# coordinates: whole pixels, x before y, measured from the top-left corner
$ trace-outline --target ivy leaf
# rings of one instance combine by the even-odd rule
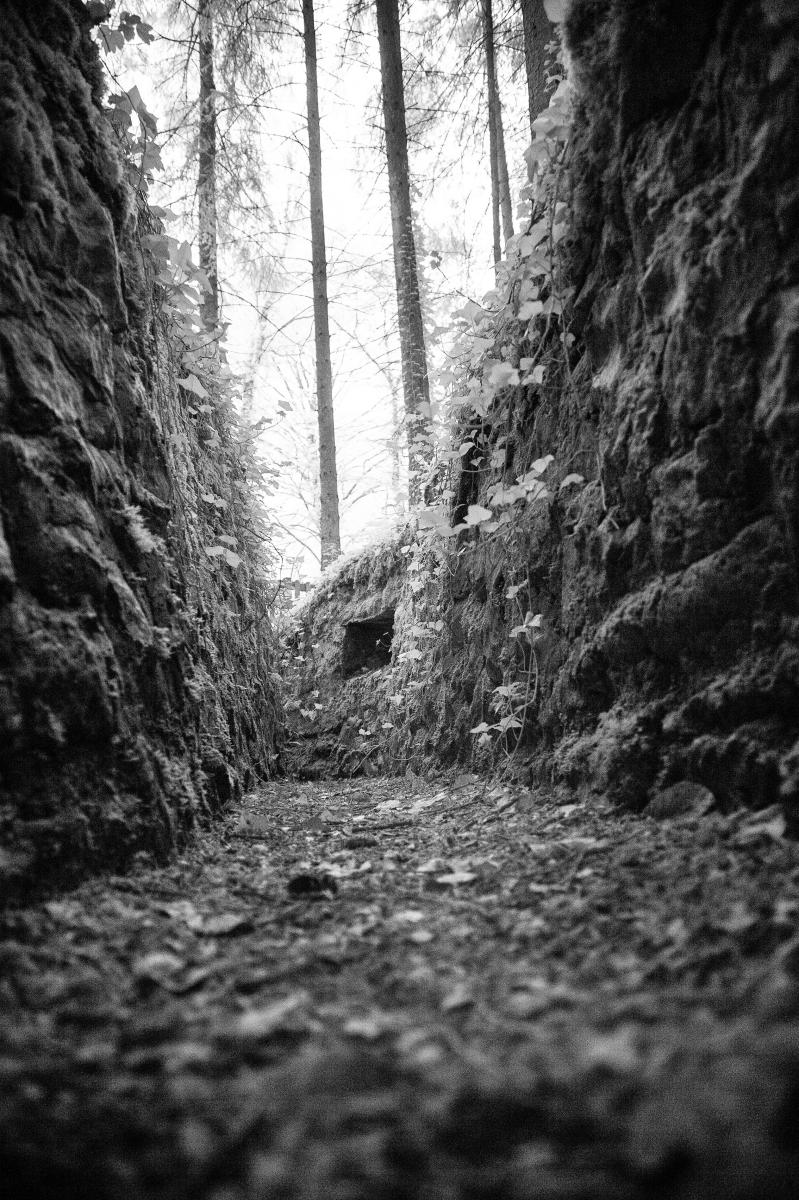
[[[132,107],[141,121],[142,125],[150,134],[155,135],[157,132],[157,123],[152,113],[150,113],[145,104],[137,87],[135,85],[126,91],[126,94]]]
[[[518,635],[525,634],[529,634],[531,630],[536,630],[540,629],[542,625],[543,617],[541,613],[533,615],[529,610],[525,616],[524,623],[516,626],[512,629],[509,635],[512,638]]]
[[[506,487],[500,484],[495,488],[491,490],[489,498],[492,504],[500,507],[514,504],[517,500],[523,500],[527,498],[527,490],[525,486],[513,485],[510,487]]]
[[[141,239],[142,243],[159,262],[168,263],[169,259],[169,240],[165,235],[159,234],[154,234],[150,235],[146,235]],[[168,210],[161,210],[165,212]]]
[[[225,548],[223,554],[224,558],[228,565],[235,569],[241,564],[242,560],[241,556],[229,548]]]
[[[549,466],[554,460],[554,456],[550,454],[537,459],[530,465],[530,471],[524,475],[517,477],[517,482],[524,485],[530,484],[534,481],[532,475],[541,475]]]
[[[201,398],[207,398],[209,394],[197,377],[193,374],[189,374],[184,379],[180,379],[176,382],[185,390],[191,392]]]
[[[537,299],[530,299],[521,304],[517,315],[519,320],[529,320],[539,316],[544,310],[544,306],[543,302]]]
[[[181,269],[187,270],[192,267],[191,250],[191,244],[187,241],[177,243],[173,251],[172,260],[176,270]]]
[[[560,483],[558,490],[561,491],[568,487],[582,484],[586,481],[581,474],[573,473],[566,475]]]
[[[142,156],[141,169],[144,172],[150,172],[154,170],[164,170],[164,165],[160,153],[159,147],[154,143],[149,143]]]
[[[487,374],[487,381],[490,386],[498,389],[503,387],[515,385],[519,383],[519,374],[517,369],[505,362],[495,362],[489,368]]]
[[[491,519],[493,515],[492,511],[480,505],[469,505],[466,515],[464,519],[466,525],[471,526],[475,526]]]
[[[442,532],[449,528],[449,520],[442,506],[436,506],[424,509],[420,511],[417,518],[419,528],[438,532]]]
[[[558,297],[550,296],[544,303],[542,310],[542,315],[547,315],[551,314],[558,315],[562,314],[563,310],[563,306],[562,302]]]
[[[150,206],[150,211],[152,215],[163,221],[169,221],[177,219],[177,214],[165,207],[156,205]]]
[[[115,53],[123,49],[125,44],[125,36],[120,30],[111,28],[108,24],[104,24],[100,26],[99,32],[104,48],[107,53]]]
[[[462,307],[454,312],[452,316],[460,317],[472,322],[477,322],[484,314],[484,309],[474,301],[468,300]]]

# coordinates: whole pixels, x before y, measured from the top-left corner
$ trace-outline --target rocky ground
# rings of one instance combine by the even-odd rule
[[[499,1200],[662,1197],[792,1197],[799,1192],[799,845],[787,840],[779,812],[633,817],[598,804],[568,803],[464,777],[270,785],[167,869],[142,862],[134,874],[104,878],[3,918],[0,964],[0,1156],[5,1197],[243,1200]]]

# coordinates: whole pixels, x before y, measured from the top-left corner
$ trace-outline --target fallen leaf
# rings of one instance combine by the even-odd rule
[[[732,935],[744,932],[753,927],[758,922],[758,916],[752,912],[743,901],[737,901],[731,907],[726,915],[713,921],[714,927]]]
[[[205,936],[224,936],[251,931],[253,927],[251,919],[244,915],[233,913],[225,913],[214,916],[203,916],[199,914],[189,917],[186,922],[189,928],[195,933]]]
[[[167,903],[158,903],[155,910],[174,919],[182,920],[186,922],[197,919],[199,915],[194,905],[190,901],[184,900]]]
[[[237,836],[265,836],[273,832],[274,826],[267,817],[258,814],[242,814],[239,819],[233,831]]]
[[[147,980],[160,986],[164,986],[168,983],[172,983],[184,966],[184,960],[172,953],[164,951],[156,951],[134,959],[132,966],[132,973],[137,980]]]
[[[83,907],[76,901],[64,900],[66,901],[52,901],[45,904],[44,907],[45,911],[54,919],[70,923],[80,918],[83,914]]]
[[[159,984],[172,995],[185,995],[197,989],[209,979],[215,972],[215,966],[197,966],[175,976],[165,977]]]
[[[398,923],[410,923],[412,924],[420,922],[424,919],[425,914],[418,910],[403,910],[393,915],[392,920]]]
[[[635,1044],[636,1030],[633,1025],[624,1025],[609,1033],[587,1033],[583,1038],[582,1057],[585,1064],[591,1067],[609,1068],[624,1073],[634,1070],[638,1065],[640,1056]]]
[[[466,871],[455,871],[436,877],[435,882],[442,885],[449,886],[455,886],[472,882],[478,878],[477,873]]]
[[[433,806],[437,801],[438,797],[433,797],[429,799],[418,799],[413,803],[408,811],[412,814],[415,814]]]
[[[566,837],[559,840],[559,845],[578,850],[583,851],[602,849],[606,847],[609,839],[603,838],[587,837],[574,835]]]
[[[353,1017],[346,1021],[343,1027],[343,1033],[349,1036],[371,1041],[377,1039],[385,1032],[385,1025],[380,1019],[372,1017]]]
[[[778,842],[784,840],[786,829],[786,822],[785,817],[781,809],[775,805],[768,809],[762,810],[743,821],[735,837],[736,846],[746,846],[762,838]]]
[[[416,869],[417,873],[430,874],[446,869],[448,865],[446,861],[440,858],[432,858],[419,865]]]
[[[268,1037],[282,1027],[288,1018],[294,1015],[307,1002],[307,993],[299,992],[261,1008],[252,1009],[243,1013],[237,1020],[232,1031],[235,1037],[243,1039],[258,1039]]]
[[[474,1004],[474,998],[470,987],[465,983],[459,983],[441,1000],[441,1008],[443,1012],[449,1012],[454,1011],[468,1007]]]

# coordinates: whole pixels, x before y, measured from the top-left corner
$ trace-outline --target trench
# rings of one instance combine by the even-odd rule
[[[799,844],[786,836],[785,810],[797,826],[796,24],[791,4],[544,3],[567,9],[577,92],[570,180],[557,179],[550,222],[553,252],[526,317],[534,276],[520,273],[467,386],[484,374],[478,426],[465,423],[452,499],[456,522],[493,499],[490,470],[519,483],[554,451],[550,528],[531,501],[529,542],[468,579],[458,644],[474,652],[463,676],[460,730],[470,730],[473,697],[502,679],[508,630],[497,613],[525,576],[530,615],[563,626],[552,714],[563,733],[562,780],[573,780],[570,736],[608,733],[599,794],[546,791],[443,769],[426,777],[329,778],[338,734],[315,738],[317,780],[280,777],[230,803],[276,756],[279,702],[269,632],[276,591],[257,585],[248,550],[260,527],[217,361],[199,367],[214,337],[186,346],[183,309],[187,243],[162,235],[121,184],[89,27],[115,5],[54,0],[2,5],[2,362],[0,362],[0,1186],[4,1199],[43,1200],[793,1200],[799,1194]],[[351,608],[336,680],[374,708],[376,675],[392,655],[387,576],[372,590],[383,610]],[[609,803],[632,804],[682,786],[682,801],[637,814]],[[554,242],[564,238],[573,287],[556,282]],[[654,743],[669,723],[679,737],[661,762]],[[694,796],[713,783],[725,810],[708,810]],[[164,851],[191,825],[191,837],[167,863],[147,851]],[[147,159],[154,152],[138,101],[133,108]],[[198,811],[228,806],[211,827],[196,828]],[[149,175],[137,149],[134,189]]]
[[[675,814],[658,821],[592,803],[558,800],[464,774],[432,777],[272,782],[164,867],[142,860],[129,875],[102,877],[3,917],[0,1152],[6,1196],[228,1199],[232,1200],[398,1198],[783,1197],[796,1195],[799,1017],[799,857],[775,813]]]

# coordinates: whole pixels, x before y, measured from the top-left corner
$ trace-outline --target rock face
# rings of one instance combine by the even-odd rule
[[[336,564],[327,583],[321,586],[293,620],[285,651],[283,672],[290,698],[285,702],[290,734],[283,765],[290,772],[312,778],[330,773],[358,774],[396,766],[399,762],[395,743],[386,754],[387,729],[398,665],[398,644],[394,630],[407,628],[411,613],[406,551],[410,551],[411,531],[404,531],[377,551]]]
[[[795,812],[799,785],[799,595],[797,576],[799,492],[799,95],[795,85],[799,61],[795,5],[782,0],[631,3],[627,0],[574,0],[566,29],[579,98],[572,158],[571,278],[574,286],[571,367],[559,386],[518,387],[491,434],[506,437],[505,477],[511,481],[538,456],[553,453],[549,498],[518,508],[510,531],[464,534],[417,603],[416,620],[444,619],[442,633],[424,649],[410,677],[417,690],[388,745],[397,766],[420,765],[431,755],[464,758],[474,742],[467,731],[487,718],[496,686],[520,685],[526,698],[524,750],[537,781],[599,787],[634,807],[683,779],[708,788],[722,807],[783,801]],[[461,504],[483,501],[502,472],[463,473],[457,493]],[[534,668],[522,639],[507,637],[523,609],[541,617]],[[401,631],[396,631],[394,665],[406,679],[412,663],[398,661]],[[444,680],[431,682],[431,663],[440,659]]]
[[[795,801],[797,776],[789,754],[799,731],[799,670],[797,610],[797,409],[799,314],[799,150],[791,133],[799,119],[796,77],[799,55],[794,5],[776,2],[668,4],[606,6],[588,1],[574,5],[567,30],[581,98],[574,151],[576,330],[584,340],[597,432],[599,501],[588,520],[578,519],[564,547],[561,574],[570,603],[560,605],[567,657],[554,682],[547,719],[552,732],[602,719],[591,765],[620,797],[638,805],[655,784],[689,778],[707,786],[724,805],[769,803],[782,792]]]
[[[216,529],[197,497],[204,487],[228,495],[226,530],[233,533],[246,514],[233,449],[209,459],[180,398],[164,337],[160,336],[136,208],[123,178],[121,161],[100,106],[101,78],[85,7],[76,0],[5,4],[0,35],[0,765],[0,891],[12,894],[98,866],[120,866],[137,850],[166,851],[198,815],[230,797],[248,771],[267,770],[273,750],[275,704],[258,596],[246,572],[210,567],[201,549]]]

